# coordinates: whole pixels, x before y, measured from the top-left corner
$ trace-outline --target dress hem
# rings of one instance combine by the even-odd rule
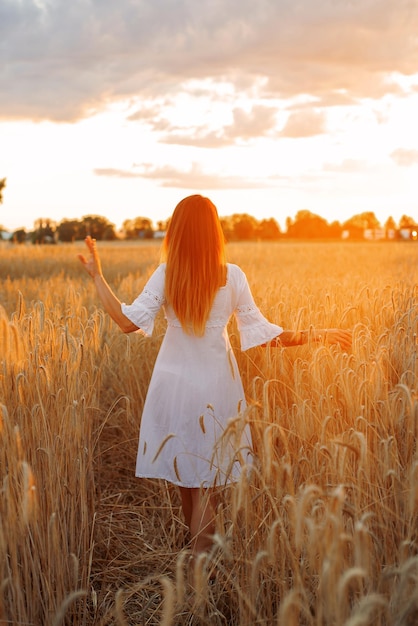
[[[224,482],[219,482],[215,481],[205,485],[206,481],[202,481],[201,483],[197,484],[186,484],[183,482],[174,480],[166,477],[160,476],[141,474],[135,473],[136,478],[143,478],[155,480],[163,480],[172,484],[179,487],[190,488],[205,488],[222,487],[236,483],[239,479],[239,477],[232,479],[230,478]]]

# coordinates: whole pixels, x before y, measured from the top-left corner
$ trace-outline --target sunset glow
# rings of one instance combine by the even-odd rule
[[[221,215],[246,212],[258,218],[273,217],[283,226],[287,217],[304,208],[331,221],[343,221],[363,211],[373,211],[382,223],[390,216],[410,215],[418,221],[417,177],[418,161],[418,37],[418,6],[406,0],[337,0],[330,2],[267,0],[256,4],[234,0],[221,6],[205,0],[195,5],[182,0],[174,6],[165,0],[132,3],[125,1],[92,3],[30,0],[4,1],[0,10],[0,32],[5,53],[0,82],[0,179],[7,177],[0,222],[6,229],[31,228],[36,218],[77,218],[92,213],[105,216],[119,228],[123,220],[140,215],[156,220],[168,218],[179,199],[196,191],[212,198]]]

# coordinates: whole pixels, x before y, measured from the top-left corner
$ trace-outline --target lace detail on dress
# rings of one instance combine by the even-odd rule
[[[258,308],[255,304],[250,303],[237,306],[236,309],[237,313],[243,315],[258,312]]]
[[[209,328],[216,327],[223,327],[227,324],[228,320],[228,319],[223,318],[219,317],[218,318],[214,317],[216,318],[210,318],[208,321],[206,326]]]
[[[236,306],[236,317],[241,340],[241,350],[244,351],[250,348],[270,341],[275,337],[279,335],[283,330],[280,326],[273,324],[266,319],[254,302],[246,302]]]
[[[164,301],[164,298],[160,295],[153,292],[146,288],[145,288],[142,293],[143,295],[148,297],[160,305],[162,305]]]
[[[224,328],[228,321],[228,319],[218,317],[220,318],[210,318],[206,323],[206,328]],[[178,318],[173,315],[167,315],[166,317],[168,326],[180,328],[181,324],[178,319]]]

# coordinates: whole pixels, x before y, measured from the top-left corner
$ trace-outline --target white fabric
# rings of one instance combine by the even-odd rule
[[[237,265],[227,264],[227,284],[218,291],[202,338],[186,334],[164,296],[165,264],[161,264],[150,278],[142,292],[131,305],[122,304],[122,311],[143,333],[152,334],[156,314],[163,306],[167,322],[167,329],[155,364],[142,415],[136,470],[138,477],[161,478],[185,487],[214,486],[237,480],[244,464],[251,464],[252,449],[250,427],[245,421],[244,410],[246,406],[244,392],[236,361],[227,332],[227,325],[231,315],[235,315],[240,336],[242,351],[269,341],[283,332],[282,328],[267,321],[255,304],[245,274]]]

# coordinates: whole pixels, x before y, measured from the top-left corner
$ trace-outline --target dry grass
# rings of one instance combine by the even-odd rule
[[[418,402],[417,398],[418,250],[414,244],[285,244],[231,244],[228,257],[246,270],[258,304],[271,319],[287,327],[336,326],[355,328],[352,352],[318,345],[284,350],[255,349],[237,356],[250,402],[248,414],[255,436],[257,460],[253,476],[221,494],[214,553],[198,562],[190,584],[187,573],[187,536],[175,489],[160,482],[133,478],[141,409],[165,324],[160,316],[153,339],[123,335],[97,307],[94,290],[75,258],[78,246],[38,247],[0,246],[0,351],[0,472],[0,624],[43,625],[221,625],[404,626],[418,622]],[[123,300],[129,301],[139,291],[158,260],[159,250],[155,245],[106,244],[101,248],[106,277]],[[207,570],[217,570],[216,584],[207,586]],[[231,325],[233,345],[238,346],[236,331]]]

